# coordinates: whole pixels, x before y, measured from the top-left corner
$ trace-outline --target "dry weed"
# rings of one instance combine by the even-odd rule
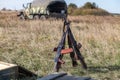
[[[44,21],[38,20],[31,20],[25,21],[19,20],[15,17],[6,17],[2,15],[0,15],[0,60],[17,64],[22,66],[32,71],[41,76],[46,75],[52,72],[54,64],[53,60],[54,58],[55,52],[52,52],[53,48],[57,46],[61,38],[62,34],[62,30],[63,22],[60,20],[49,21],[49,20]],[[119,80],[120,78],[120,17],[108,16],[81,16],[73,17],[69,16],[69,19],[72,21],[71,26],[72,31],[77,41],[82,43],[83,46],[81,50],[82,53],[85,58],[86,62],[88,65],[88,70],[86,71],[81,68],[80,63],[79,66],[80,67],[72,68],[71,64],[71,60],[69,59],[69,55],[65,56],[66,63],[63,67],[65,68],[61,69],[73,75],[85,76],[89,76],[95,79],[100,80]]]

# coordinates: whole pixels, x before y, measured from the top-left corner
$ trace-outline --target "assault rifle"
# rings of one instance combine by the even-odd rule
[[[78,45],[74,37],[70,28],[70,21],[69,21],[66,19],[64,19],[63,33],[62,38],[57,48],[56,48],[53,50],[57,52],[55,58],[55,64],[54,68],[57,73],[61,67],[61,63],[62,64],[66,63],[62,60],[64,54],[66,54],[70,53],[70,56],[72,60],[72,64],[74,68],[75,67],[78,65],[77,60],[80,60],[81,63],[83,68],[86,69],[87,69],[87,66],[82,55],[81,54],[80,50],[79,50],[82,46],[79,42]],[[69,48],[67,49],[65,49],[65,47],[66,37],[68,40],[67,39],[68,43]]]

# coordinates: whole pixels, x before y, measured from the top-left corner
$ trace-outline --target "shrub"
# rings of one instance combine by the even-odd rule
[[[72,13],[76,8],[77,10],[77,5],[72,3],[71,2],[68,6],[68,14],[72,14]]]
[[[92,3],[89,2],[85,3],[86,4],[82,7],[85,9],[96,9],[97,8],[96,3]]]

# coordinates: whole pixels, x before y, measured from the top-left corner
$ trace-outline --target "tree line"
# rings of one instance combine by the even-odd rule
[[[97,4],[95,2],[91,3],[92,2],[89,2],[85,3],[82,7],[78,7],[76,4],[72,3],[71,2],[68,6],[68,14],[71,15],[109,15],[109,11],[108,13],[106,10],[99,8]]]

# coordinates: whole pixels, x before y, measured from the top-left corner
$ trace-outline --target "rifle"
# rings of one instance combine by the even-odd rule
[[[70,56],[72,60],[72,64],[74,68],[75,67],[78,65],[77,60],[77,59],[80,60],[81,63],[83,68],[86,69],[87,69],[87,66],[82,55],[81,54],[80,50],[79,50],[82,46],[79,42],[77,45],[77,43],[70,28],[70,21],[67,21],[66,17],[64,20],[63,33],[62,38],[57,48],[56,48],[53,50],[57,52],[55,58],[55,64],[54,68],[57,73],[61,67],[61,63],[62,64],[66,63],[62,60],[64,54],[66,54],[70,53]],[[68,43],[69,47],[68,49],[65,49],[65,45],[66,37],[68,39]]]

